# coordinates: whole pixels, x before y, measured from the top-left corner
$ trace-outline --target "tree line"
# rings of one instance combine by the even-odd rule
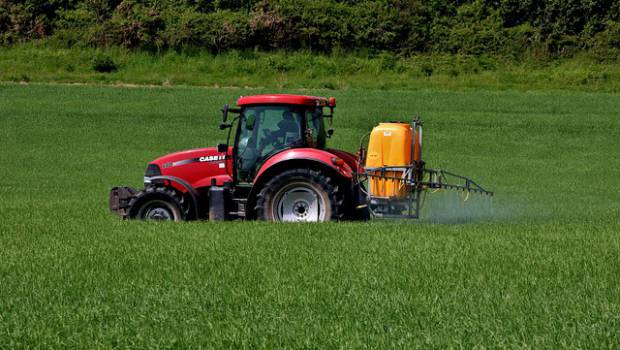
[[[315,0],[24,0],[0,0],[0,43],[6,45],[43,38],[55,40],[67,46],[84,45],[99,47],[115,46],[156,51],[170,49],[180,50],[207,49],[215,53],[231,50],[306,50],[325,53],[360,51],[374,53],[387,51],[405,55],[433,52],[475,55],[486,54],[519,55],[526,53],[544,56],[570,55],[582,51],[595,52],[601,57],[617,59],[620,51],[620,0]]]

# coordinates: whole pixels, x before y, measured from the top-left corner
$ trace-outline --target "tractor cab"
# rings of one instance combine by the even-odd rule
[[[236,181],[242,183],[251,183],[261,165],[272,156],[287,149],[296,148],[307,148],[324,149],[326,145],[326,138],[331,136],[332,130],[326,130],[324,119],[332,117],[335,99],[309,96],[287,95],[259,95],[239,98],[237,102],[239,109],[231,109],[225,106],[223,110],[224,116],[224,127],[232,127],[234,123],[226,124],[227,112],[238,112],[236,132],[234,136],[233,155],[234,169]],[[229,143],[231,137],[229,132]]]

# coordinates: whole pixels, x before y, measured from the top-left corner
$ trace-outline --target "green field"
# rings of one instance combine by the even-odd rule
[[[134,88],[1,84],[0,95],[0,348],[263,348],[286,347],[325,348],[620,348],[620,95],[609,93],[409,90],[312,90],[303,92],[338,97],[332,146],[355,151],[360,137],[379,121],[425,117],[425,159],[430,165],[469,175],[496,192],[494,216],[459,225],[440,220],[313,224],[276,224],[249,222],[146,223],[122,221],[107,212],[107,191],[114,185],[140,185],[147,161],[174,150],[217,144],[225,139],[218,129],[220,105],[263,90],[188,88]]]

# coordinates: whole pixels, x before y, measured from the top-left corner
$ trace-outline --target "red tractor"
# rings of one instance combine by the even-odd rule
[[[336,102],[334,98],[290,95],[259,95],[239,98],[235,109],[224,106],[222,129],[229,129],[229,141],[232,135],[234,141],[232,145],[220,144],[216,147],[196,149],[169,154],[153,161],[148,166],[144,177],[145,187],[141,192],[127,187],[114,188],[110,195],[110,209],[126,218],[150,220],[181,220],[202,219],[219,220],[239,218],[281,221],[325,221],[344,218],[363,218],[368,216],[365,208],[366,200],[362,197],[355,179],[355,174],[359,169],[358,156],[341,150],[327,149],[326,140],[334,132],[325,128],[325,119],[332,118]],[[233,113],[235,117],[228,123],[228,115]]]
[[[334,131],[325,127],[325,119],[332,119],[336,102],[335,98],[278,94],[240,97],[237,101],[238,108],[223,107],[223,121],[219,129],[228,129],[228,140],[234,139],[232,146],[220,144],[216,147],[195,149],[173,153],[157,159],[148,164],[144,177],[144,189],[139,191],[128,187],[114,187],[110,193],[110,209],[124,218],[173,221],[203,219],[215,220],[252,219],[275,221],[324,221],[344,219],[366,219],[371,216],[418,218],[424,189],[448,188],[492,195],[467,178],[438,170],[425,169],[421,156],[421,122],[418,118],[412,123],[381,123],[370,135],[369,151],[361,148],[357,155],[345,151],[327,148],[326,141]],[[450,184],[446,179],[454,175],[463,184]],[[236,114],[229,123],[228,114]]]

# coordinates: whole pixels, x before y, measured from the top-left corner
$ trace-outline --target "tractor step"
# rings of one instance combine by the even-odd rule
[[[236,205],[237,210],[228,212],[228,215],[232,217],[245,218],[246,216],[246,205],[248,201],[247,198],[232,198],[232,201],[237,204]]]

